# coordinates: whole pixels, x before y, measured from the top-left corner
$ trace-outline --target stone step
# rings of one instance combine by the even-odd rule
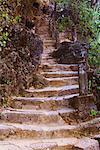
[[[50,34],[48,32],[42,33],[44,32],[37,32],[37,33],[40,37],[45,39],[47,36],[47,39],[50,38]]]
[[[78,149],[83,150],[99,150],[99,145],[97,141],[86,137],[87,138],[79,138],[81,139],[75,138],[62,138],[46,139],[41,140],[27,139],[12,139],[0,141],[0,150],[9,150],[7,149],[12,150],[12,149],[15,150],[80,150]]]
[[[51,58],[52,59],[50,59],[45,58],[41,60],[41,64],[43,65],[42,62],[44,62],[44,64],[49,62],[54,62],[55,65],[55,60]],[[52,63],[50,63],[50,64],[51,64]]]
[[[42,60],[56,60],[50,56],[49,53],[45,56],[45,54],[42,54]],[[46,63],[46,62],[45,61],[45,63]]]
[[[39,35],[40,37],[43,41],[46,40],[53,40],[51,36],[49,35],[47,36],[43,35]]]
[[[44,54],[50,53],[54,51],[54,46],[47,46],[47,49],[44,45],[44,52],[43,50]]]
[[[54,60],[50,60],[46,59],[48,60],[41,60],[41,64],[45,64],[45,62],[49,64],[55,64],[55,61]]]
[[[41,69],[42,67],[43,71],[48,72],[46,71],[51,71],[55,72],[58,71],[78,71],[78,65],[72,64],[68,65],[64,64],[57,64],[51,65],[49,64],[48,66],[45,62],[45,64],[40,66]],[[47,57],[49,55],[47,54],[45,55],[43,55],[43,57]],[[52,58],[52,57],[51,56],[51,58]]]
[[[43,124],[47,124],[56,123],[60,125],[69,124],[76,123],[75,120],[75,112],[77,112],[73,109],[69,108],[65,108],[58,110],[54,111],[42,110],[28,110],[16,109],[12,109],[11,108],[4,110],[1,114],[1,120],[6,121],[4,122],[16,123],[34,124],[33,123],[41,124],[39,123]],[[66,116],[66,123],[65,120],[62,119],[65,118]]]
[[[50,53],[53,52],[54,46],[55,45],[49,45],[51,44],[47,45],[49,44],[43,46],[44,50],[50,50],[51,49]]]
[[[45,39],[44,38],[43,43],[55,43],[56,41],[51,38],[52,39]]]
[[[46,56],[45,53],[42,54],[42,59],[55,59],[50,56],[50,54],[48,57],[48,53]]]
[[[42,59],[49,59],[50,58],[51,59],[55,59],[50,56],[51,51],[48,51],[47,53],[47,50],[45,54],[45,51],[42,55]]]
[[[52,53],[52,49],[46,50],[48,49],[45,49],[42,55],[42,57],[47,58],[48,56],[52,58],[54,58],[49,55]]]
[[[56,50],[54,46],[50,46],[52,47],[48,46],[50,47],[45,48],[43,52],[44,52],[45,55],[47,53],[45,52],[50,52],[51,51],[52,52]]]
[[[82,137],[87,136],[87,137],[94,134],[94,135],[99,133],[100,131],[100,118],[97,118],[90,121],[76,125],[65,125],[51,124],[53,125],[34,124],[30,125],[26,124],[8,123],[0,123],[0,139],[9,138],[26,138],[43,139],[61,138],[70,137]]]
[[[50,45],[50,46],[55,44],[55,41],[51,40],[53,41],[49,40],[43,40],[43,44],[46,45]]]
[[[50,64],[54,65],[56,63],[53,61],[47,61],[48,64]],[[45,64],[45,61],[41,61],[42,64]]]
[[[47,57],[43,57],[41,61],[45,61],[46,64],[47,62],[48,61],[55,61],[55,59],[49,57],[49,56],[46,58]]]
[[[40,30],[42,31],[38,31],[37,34],[40,35],[41,38],[41,35],[45,35],[49,36],[49,32],[48,34],[47,30],[44,31]]]
[[[46,43],[43,45],[44,49],[48,48],[49,50],[49,48],[54,49],[55,43]]]
[[[46,79],[48,82],[50,86],[57,86],[55,87],[62,86],[71,85],[78,84],[78,77],[63,77],[61,78],[46,78]]]
[[[36,97],[12,97],[12,101],[13,99],[11,107],[13,107],[19,109],[35,109],[39,110],[37,109],[54,110],[61,109],[67,107],[69,107],[70,98],[80,95],[78,94],[74,94],[66,96],[50,97],[46,97],[42,98]]]
[[[45,39],[46,38],[41,35],[40,37],[44,44],[45,43],[55,43],[55,40],[54,40],[50,37],[49,36]],[[55,47],[54,50],[55,51],[56,51]]]
[[[0,139],[5,138],[32,138],[37,139],[56,138],[67,137],[71,136],[76,129],[77,129],[76,126],[68,125],[62,125],[60,126],[57,124],[51,126],[49,125],[35,124],[31,125],[25,124],[9,123],[1,123],[0,126]]]
[[[41,89],[34,89],[33,87],[29,89],[25,90],[25,96],[38,97],[45,97],[60,96],[66,95],[77,94],[79,91],[79,85],[69,85],[71,86],[67,86],[53,87],[48,87]]]
[[[42,58],[41,59],[43,60],[46,59],[44,60],[55,59],[51,57],[50,54],[51,53],[46,53],[48,54],[42,54]],[[41,65],[43,65],[42,63]],[[45,61],[45,63],[46,63],[46,62]]]
[[[48,48],[55,49],[54,45],[55,47],[55,42],[53,43],[49,43],[45,42],[43,45],[44,49],[45,48],[47,47],[48,51],[50,49]]]
[[[56,41],[54,40],[53,39],[53,38],[49,36],[48,35],[45,39],[45,35],[43,36],[44,35],[40,35],[41,40],[42,38],[43,43],[46,42],[51,42],[49,43],[54,42]],[[55,51],[57,50],[55,49],[54,49]]]
[[[43,43],[55,43],[57,41],[55,40],[51,37],[52,38],[47,39],[49,38],[45,38],[43,41]]]
[[[56,71],[54,72],[43,72],[41,73],[44,77],[49,78],[56,78],[69,77],[73,77],[78,76],[78,72],[76,71]]]
[[[49,63],[47,64],[52,64],[52,65],[56,63],[53,61],[47,60],[49,61],[47,61],[42,60],[41,63],[44,64],[45,64],[45,62]]]
[[[55,60],[51,59],[52,60],[48,59],[44,60],[46,59],[42,60],[41,59],[41,64],[45,64],[45,62],[49,64],[55,64]]]

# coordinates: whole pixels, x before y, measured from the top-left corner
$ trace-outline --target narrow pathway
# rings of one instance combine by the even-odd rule
[[[50,86],[42,89],[35,89],[32,87],[25,91],[25,97],[13,97],[13,109],[9,108],[5,110],[1,113],[1,119],[2,121],[0,125],[0,150],[58,150],[99,150],[99,146],[97,141],[88,137],[99,132],[100,123],[99,118],[86,122],[79,124],[76,119],[77,113],[74,109],[70,107],[69,102],[72,97],[79,95],[78,74],[78,65],[74,64],[67,65],[57,64],[54,60],[49,54],[55,50],[54,45],[54,41],[50,36],[48,30],[48,20],[45,20],[39,29],[38,33],[41,37],[43,41],[44,45],[44,51],[42,56],[42,60],[41,64],[40,69],[41,74],[48,80],[49,85]]]

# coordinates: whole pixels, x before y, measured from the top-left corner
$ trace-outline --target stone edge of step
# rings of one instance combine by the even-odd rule
[[[49,149],[53,148],[70,146],[84,149],[92,148],[94,150],[99,150],[99,145],[97,141],[93,139],[87,138],[78,139],[76,138],[61,138],[59,139],[52,139],[36,140],[29,139],[25,140],[26,139],[18,140],[20,139],[14,140],[14,138],[11,142],[11,140],[7,140],[5,139],[4,141],[0,141],[0,147],[2,148],[6,145],[10,147],[8,148],[12,148],[12,146],[15,146],[16,149],[16,147],[18,148],[19,146],[20,150],[22,150],[23,147],[26,150],[27,148],[30,150],[30,149],[28,148],[33,148],[31,150],[34,149],[35,150],[39,149],[38,150],[42,148],[42,149],[47,148],[51,148]]]
[[[40,124],[36,125],[38,124],[29,125],[25,124],[11,123],[1,123],[0,126],[0,130],[2,130],[9,129],[7,130],[14,129],[20,129],[24,131],[24,130],[29,131],[27,130],[32,131],[32,130],[39,131],[47,131],[51,132],[49,131],[65,130],[76,130],[74,129],[80,130],[84,128],[87,128],[87,126],[95,126],[93,125],[97,126],[96,123],[100,122],[100,117],[98,118],[96,118],[91,120],[84,123],[80,123],[79,125],[60,125],[54,124],[53,126],[51,125],[52,126],[48,125]],[[100,127],[99,125],[98,128]]]
[[[78,76],[73,77],[75,76],[71,77],[65,77],[59,78],[61,77],[53,78],[46,78],[47,81],[61,81],[73,79],[78,79]]]
[[[71,108],[61,109],[55,111],[51,110],[52,111],[48,110],[49,111],[45,110],[27,110],[23,109],[25,110],[19,109],[12,109],[8,108],[10,109],[5,109],[5,110],[1,112],[1,117],[2,115],[11,114],[19,114],[20,115],[21,114],[30,115],[34,114],[33,115],[37,114],[38,115],[46,115],[44,116],[56,115],[68,113],[74,113],[75,111],[75,110]]]
[[[60,101],[65,100],[70,100],[68,99],[72,98],[76,96],[79,96],[79,94],[73,94],[65,96],[49,97],[45,97],[43,98],[37,97],[14,97],[13,95],[12,99],[14,100],[21,101],[34,101],[38,102],[39,100],[39,102],[52,101],[58,101],[62,100]]]
[[[66,86],[54,87],[51,87],[53,86],[42,88],[44,89],[35,89],[32,87],[29,89],[24,90],[27,92],[31,92],[29,93],[34,92],[38,92],[36,93],[41,92],[46,92],[55,91],[59,91],[70,90],[79,89],[79,85],[70,85]]]

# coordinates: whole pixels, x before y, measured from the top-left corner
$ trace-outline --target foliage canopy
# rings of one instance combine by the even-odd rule
[[[56,0],[57,2],[61,7],[62,7],[65,3],[67,11],[68,9],[70,10],[70,14],[69,14],[65,17],[63,17],[63,18],[59,24],[59,26],[60,30],[64,30],[65,28],[66,27],[70,29],[73,27],[71,26],[76,26],[78,32],[80,36],[79,36],[80,38],[78,39],[85,41],[89,43],[91,47],[89,53],[89,61],[91,65],[94,65],[99,66],[100,64],[100,5],[97,5],[93,7],[91,5],[91,1],[87,0]]]

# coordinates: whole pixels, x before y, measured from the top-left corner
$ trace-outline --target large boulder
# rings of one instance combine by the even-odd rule
[[[86,43],[82,43],[77,41],[78,42],[72,43],[74,42],[69,42],[63,41],[65,42],[60,43],[60,45],[57,50],[58,51],[54,51],[52,55],[56,60],[58,63],[67,64],[77,63],[86,57],[87,51],[89,47]]]

